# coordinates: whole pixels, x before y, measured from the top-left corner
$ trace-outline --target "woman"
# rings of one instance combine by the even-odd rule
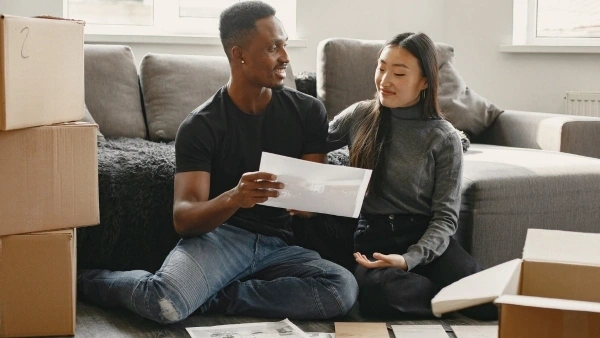
[[[348,145],[350,150],[350,164],[356,167],[372,169],[373,173],[354,237],[355,259],[358,264],[355,273],[360,289],[359,301],[361,310],[366,315],[398,316],[406,314],[432,316],[431,300],[440,289],[458,280],[481,270],[477,263],[451,236],[455,233],[460,208],[462,164],[462,147],[458,133],[450,123],[443,119],[437,101],[438,75],[435,46],[426,34],[403,33],[386,42],[380,52],[375,73],[376,96],[373,100],[360,102],[351,106],[338,115],[329,125],[329,151]],[[488,306],[488,315],[496,312],[494,306]]]

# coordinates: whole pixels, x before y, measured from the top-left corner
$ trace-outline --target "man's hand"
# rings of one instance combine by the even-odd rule
[[[283,183],[275,181],[277,177],[272,174],[264,172],[251,172],[243,174],[237,186],[232,191],[232,195],[231,199],[241,208],[250,208],[258,203],[262,203],[266,201],[271,197],[279,197],[279,192],[275,189],[281,189],[285,186]]]
[[[316,213],[306,211],[302,211],[290,209],[286,209],[292,217],[293,216],[297,216],[303,218],[311,218],[317,215],[316,214]]]
[[[369,269],[376,268],[385,268],[392,267],[401,269],[405,271],[408,269],[407,263],[402,255],[394,254],[386,255],[379,253],[374,253],[373,256],[377,261],[370,261],[366,256],[361,254],[360,252],[355,252],[354,256],[357,263],[362,266]]]

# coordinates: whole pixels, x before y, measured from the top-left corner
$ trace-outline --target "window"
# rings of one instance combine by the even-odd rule
[[[215,36],[219,35],[218,26],[219,16],[222,10],[235,3],[248,0],[64,0],[64,13],[66,17],[86,21],[86,33],[91,34],[126,35],[136,35]],[[296,25],[296,0],[262,0],[273,6],[277,12],[277,16],[283,23],[290,38],[295,37]]]
[[[566,46],[600,46],[600,1],[596,0],[514,0],[513,13],[513,45]]]

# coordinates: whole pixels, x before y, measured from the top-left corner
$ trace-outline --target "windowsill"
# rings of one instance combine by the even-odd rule
[[[505,53],[564,53],[579,54],[600,53],[600,46],[554,46],[532,45],[514,45],[500,45],[499,50]]]
[[[97,34],[85,34],[85,43],[119,43],[123,44],[132,43],[155,44],[173,44],[196,45],[221,45],[220,37],[174,35],[169,36],[155,35],[119,35]],[[287,41],[288,47],[297,48],[307,48],[307,41],[304,39],[291,39]]]

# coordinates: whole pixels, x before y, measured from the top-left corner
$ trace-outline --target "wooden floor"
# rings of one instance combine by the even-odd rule
[[[150,337],[189,337],[185,327],[207,326],[253,322],[278,321],[284,318],[267,319],[263,318],[225,316],[216,314],[194,315],[179,323],[166,326],[160,325],[145,319],[126,310],[118,309],[105,309],[81,302],[77,302],[76,338],[137,337],[143,338]],[[398,324],[440,324],[444,326],[449,337],[455,337],[451,330],[449,325],[493,325],[498,323],[473,320],[459,314],[452,314],[441,319],[410,319],[386,321],[387,325]],[[334,332],[334,321],[308,321],[292,320],[298,327],[306,332]],[[356,306],[348,315],[335,321],[365,321],[380,322],[383,320],[370,320],[361,317]],[[390,337],[395,338],[390,328]]]

